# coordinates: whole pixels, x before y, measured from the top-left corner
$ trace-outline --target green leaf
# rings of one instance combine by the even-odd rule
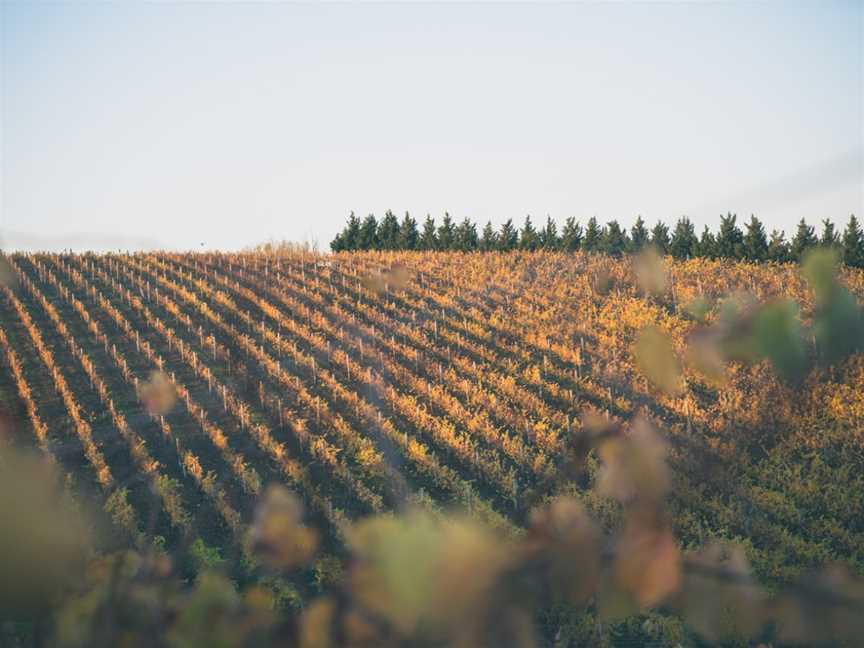
[[[767,304],[759,312],[755,319],[754,326],[755,346],[759,355],[768,359],[782,378],[796,384],[803,378],[808,366],[807,354],[801,325],[798,316],[798,305],[792,300],[784,299]]]

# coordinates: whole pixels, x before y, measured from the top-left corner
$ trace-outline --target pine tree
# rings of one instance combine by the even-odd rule
[[[342,251],[346,249],[344,239],[345,241],[345,231],[343,231],[338,233],[330,243],[330,248],[333,253]]]
[[[696,256],[702,258],[707,258],[711,259],[716,258],[716,241],[714,236],[709,227],[705,225],[700,239],[696,249]]]
[[[499,249],[503,251],[508,251],[516,249],[518,242],[518,233],[513,224],[512,219],[508,219],[502,226],[501,231],[498,237],[498,241]]]
[[[476,225],[466,217],[455,230],[455,235],[456,249],[466,252],[473,251],[477,249],[479,242],[478,234],[476,229]]]
[[[751,214],[751,218],[749,222],[745,224],[746,230],[743,240],[744,258],[750,261],[757,262],[765,261],[768,257],[769,245],[764,227],[759,219]]]
[[[560,239],[557,232],[557,226],[555,222],[551,217],[547,215],[547,219],[545,227],[542,229],[539,236],[540,240],[540,246],[548,250],[555,250],[560,249]]]
[[[629,242],[626,233],[620,226],[616,220],[611,220],[606,226],[603,231],[602,250],[607,254],[614,257],[620,257],[627,251]]]
[[[387,210],[384,217],[378,226],[377,232],[378,244],[379,249],[388,250],[394,250],[399,248],[399,232],[400,231],[398,219],[392,211]]]
[[[345,250],[353,250],[358,249],[360,233],[361,223],[358,217],[351,211],[346,228],[343,234],[343,245]]]
[[[785,232],[774,229],[771,233],[770,242],[768,243],[767,256],[768,260],[779,263],[784,263],[791,260],[790,248],[785,238]]]
[[[864,268],[864,233],[855,216],[851,215],[843,236],[842,242],[843,246],[843,259],[846,264],[852,267],[860,268]]]
[[[445,212],[445,215],[437,233],[438,249],[446,251],[455,249],[455,226],[448,212]]]
[[[743,234],[736,222],[738,216],[728,212],[727,216],[721,216],[721,221],[719,231],[716,240],[716,252],[717,256],[722,258],[737,259],[743,258],[744,251]]]
[[[412,218],[407,211],[400,225],[398,245],[400,249],[409,250],[413,250],[417,249],[419,241],[419,237],[416,220]]]
[[[334,252],[353,249],[356,245],[357,235],[359,231],[359,221],[352,210],[345,228],[334,237],[330,244],[330,248]]]
[[[519,242],[520,249],[527,250],[536,250],[539,245],[539,238],[535,229],[532,224],[530,215],[527,215],[523,227],[520,231]]]
[[[434,250],[438,249],[437,229],[434,219],[428,213],[424,225],[418,244],[419,249],[424,250]]]
[[[362,250],[372,250],[379,249],[379,243],[377,237],[377,233],[378,225],[374,214],[369,214],[362,222],[358,235],[358,244],[357,249]]]
[[[650,235],[641,216],[638,216],[635,223],[631,229],[630,240],[630,248],[631,252],[638,252],[648,244],[650,240]]]
[[[596,217],[592,216],[589,220],[586,227],[582,243],[582,248],[587,252],[597,252],[601,251],[603,238],[601,229],[598,224]]]
[[[796,234],[791,243],[791,253],[794,260],[800,261],[808,249],[815,247],[818,243],[813,226],[808,225],[803,217],[798,224]]]
[[[488,221],[484,228],[482,234],[479,244],[479,249],[482,251],[491,251],[498,248],[498,242],[497,235],[493,228],[491,221]]]
[[[574,217],[568,217],[562,230],[561,241],[561,249],[568,251],[577,251],[582,243],[583,232],[581,227]]]
[[[823,219],[823,229],[819,244],[824,247],[834,248],[839,247],[840,241],[839,234],[836,232],[834,224],[828,219]]]
[[[674,258],[679,259],[688,259],[695,256],[696,248],[698,241],[695,232],[695,227],[687,216],[683,216],[677,221],[669,246],[669,251]]]
[[[668,227],[660,221],[651,229],[651,244],[662,254],[668,254],[670,242]]]

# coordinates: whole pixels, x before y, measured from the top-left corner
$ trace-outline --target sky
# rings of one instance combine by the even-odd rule
[[[417,3],[41,3],[3,1],[0,105],[0,244],[6,249],[238,249],[269,240],[309,241],[325,250],[350,213],[396,213],[494,222],[575,218],[632,224],[637,217],[671,224],[682,215],[716,229],[720,213],[755,214],[771,229],[791,231],[802,216],[815,225],[825,217],[844,225],[850,214],[864,215],[863,2]]]

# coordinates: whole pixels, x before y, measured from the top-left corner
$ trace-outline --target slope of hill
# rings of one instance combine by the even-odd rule
[[[519,535],[533,508],[557,493],[574,494],[610,528],[620,521],[620,507],[593,491],[598,460],[589,453],[587,470],[570,474],[566,458],[586,421],[598,417],[627,424],[638,417],[652,421],[669,442],[673,482],[670,504],[676,536],[686,549],[720,538],[743,542],[756,574],[767,584],[785,583],[809,568],[837,560],[864,571],[864,356],[854,355],[783,381],[767,362],[733,362],[721,375],[708,347],[695,354],[705,327],[746,309],[748,301],[796,300],[806,324],[817,304],[797,266],[696,260],[651,266],[599,256],[539,252],[502,254],[416,253],[289,254],[10,255],[0,314],[4,392],[16,398],[10,409],[21,420],[11,441],[49,456],[70,479],[71,491],[103,516],[105,545],[159,543],[191,575],[203,566],[224,562],[238,581],[248,577],[246,536],[253,519],[253,504],[268,483],[283,483],[300,495],[329,555],[342,555],[346,522],[411,504],[427,508],[457,504],[509,535]],[[864,295],[864,271],[843,269],[841,280],[860,301]],[[670,368],[659,379],[641,368],[646,356]],[[693,360],[680,368],[675,356]],[[639,337],[647,327],[656,338]]]

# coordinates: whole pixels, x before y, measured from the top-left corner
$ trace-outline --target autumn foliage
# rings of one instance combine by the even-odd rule
[[[497,253],[379,252],[320,255],[298,250],[234,254],[6,255],[0,326],[4,389],[19,425],[1,451],[11,466],[28,447],[51,467],[54,485],[101,529],[96,539],[58,537],[68,555],[96,554],[79,583],[49,562],[44,576],[51,599],[18,607],[13,618],[26,624],[15,640],[80,645],[168,645],[614,645],[619,639],[684,645],[837,641],[854,645],[862,630],[864,463],[860,450],[864,416],[864,272],[840,265],[831,250],[816,250],[798,265],[669,259],[649,248],[625,259],[555,251]],[[41,528],[13,506],[20,525]]]

